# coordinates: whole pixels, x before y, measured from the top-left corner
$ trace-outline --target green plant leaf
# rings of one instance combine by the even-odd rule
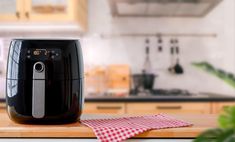
[[[235,79],[234,74],[230,73],[218,68],[213,67],[211,64],[205,61],[201,61],[203,62],[192,62],[191,64],[195,67],[204,71],[220,79],[224,82],[233,87],[234,89],[235,87]]]
[[[224,114],[220,115],[218,119],[219,125],[221,128],[228,129],[234,129],[235,131],[235,106],[230,106],[232,107],[225,107],[224,110]]]
[[[223,129],[217,128],[213,129],[210,129],[204,132],[197,137],[194,141],[195,142],[216,142],[216,139],[223,133]]]
[[[235,142],[235,138],[234,135],[235,137],[234,129],[225,129],[217,139],[216,142]]]
[[[227,128],[231,127],[230,124],[230,120],[227,116],[223,115],[221,115],[221,117],[220,115],[218,119],[220,127],[223,128]]]
[[[216,129],[211,129],[204,132],[195,139],[194,142],[235,142],[235,136],[234,129],[228,129],[214,128]]]
[[[235,142],[235,106],[231,106],[227,107],[224,107],[224,111],[222,115],[219,116],[218,120],[220,128],[211,129],[204,132],[197,137],[194,141],[195,142]]]

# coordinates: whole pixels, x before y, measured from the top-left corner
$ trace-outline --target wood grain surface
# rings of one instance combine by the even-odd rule
[[[14,137],[12,138],[20,137],[39,138],[37,137],[66,138],[92,138],[96,136],[94,134],[91,128],[85,126],[78,122],[76,123],[60,125],[35,125],[21,124],[17,124],[10,120],[7,114],[4,110],[0,110],[0,137]],[[142,138],[193,138],[203,131],[210,128],[216,127],[216,115],[172,115],[173,117],[193,123],[194,125],[190,127],[172,128],[168,129],[154,130],[148,131],[139,135],[135,137]],[[82,117],[91,118],[101,118],[106,116],[108,115],[87,115]]]

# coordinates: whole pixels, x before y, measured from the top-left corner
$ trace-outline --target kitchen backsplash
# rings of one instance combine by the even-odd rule
[[[170,50],[169,45],[169,38],[163,38],[164,43],[162,52],[158,52],[155,38],[151,38],[150,53],[150,58],[152,65],[154,73],[158,75],[155,84],[154,88],[177,88],[188,89],[194,92],[213,92],[225,94],[234,94],[235,89],[221,81],[221,80],[194,67],[191,63],[197,61],[195,62],[205,61],[209,62],[215,66],[223,69],[232,73],[235,73],[235,61],[234,56],[235,52],[233,48],[229,47],[221,47],[216,38],[209,38],[205,39],[197,38],[178,38],[180,42],[179,46],[181,50],[180,55],[180,63],[184,69],[184,74],[180,75],[171,74],[168,69],[171,64]],[[132,73],[139,73],[143,70],[145,55],[145,38],[103,39],[96,37],[91,38],[83,40],[83,47],[85,65],[88,67],[98,65],[105,66],[111,64],[130,64]]]
[[[92,1],[92,4],[89,4],[89,12],[91,16],[89,18],[89,32],[83,39],[83,49],[86,66],[116,64],[129,64],[131,67],[132,73],[140,73],[143,68],[145,56],[145,39],[150,38],[150,58],[155,74],[158,74],[154,88],[177,88],[188,89],[197,92],[212,92],[235,95],[235,89],[217,78],[198,69],[190,64],[193,62],[207,61],[216,67],[235,74],[235,25],[235,0],[225,0],[221,2],[219,6],[206,16],[202,18],[124,18],[112,17],[106,0],[102,0],[98,1]],[[168,68],[170,65],[170,45],[169,43],[171,38],[176,38],[179,40],[180,54],[180,63],[186,72],[182,75],[173,75],[168,72]],[[181,37],[171,36],[162,37],[163,41],[163,51],[158,53],[157,37],[147,37],[143,36],[139,37],[129,37],[124,36],[112,37],[113,34],[121,34],[139,34],[143,33],[148,34],[161,33],[166,34],[171,33],[176,34],[216,34],[216,37],[206,36],[185,36]],[[102,35],[107,35],[107,37],[103,37]]]

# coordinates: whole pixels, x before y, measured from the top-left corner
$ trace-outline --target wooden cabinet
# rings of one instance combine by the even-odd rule
[[[187,103],[181,102],[172,102],[160,103],[156,102],[152,103],[146,102],[139,103],[141,102],[113,103],[100,102],[98,103],[94,102],[90,102],[90,103],[86,102],[85,104],[84,113],[96,113],[117,114],[128,114],[132,115],[151,114],[165,113],[170,114],[220,114],[225,106],[234,106],[235,102],[185,102]]]
[[[79,25],[81,29],[81,30],[85,31],[87,28],[87,0],[49,0],[45,1],[39,0],[1,0],[0,3],[1,8],[0,11],[0,21],[6,22],[13,21],[35,22],[57,22],[74,23]]]
[[[72,0],[50,0],[46,1],[38,0],[25,0],[25,17],[29,19],[30,20],[37,21],[41,21],[46,20],[53,21],[70,20],[72,12],[73,7],[72,5],[74,1]]]
[[[83,113],[88,114],[125,114],[125,103],[85,103]]]
[[[233,106],[235,106],[235,102],[214,102],[216,103],[212,103],[212,113],[215,114],[220,114],[223,110],[224,107]]]
[[[23,9],[23,0],[1,0],[0,3],[0,20],[3,21],[16,21],[20,18],[20,14]]]
[[[128,114],[154,114],[160,113],[179,114],[209,114],[210,112],[210,103],[179,103],[169,102],[167,103],[129,103],[125,106],[127,107],[126,109]]]

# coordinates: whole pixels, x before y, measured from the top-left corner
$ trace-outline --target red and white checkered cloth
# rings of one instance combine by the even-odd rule
[[[164,114],[159,114],[155,115],[145,116],[127,117],[108,119],[97,119],[85,120],[81,120],[81,122],[87,126],[92,128],[94,132],[98,139],[102,142],[119,142],[127,139],[148,130],[157,129],[169,128],[182,127],[190,126],[193,124],[179,120],[178,120],[172,117],[168,116]]]

